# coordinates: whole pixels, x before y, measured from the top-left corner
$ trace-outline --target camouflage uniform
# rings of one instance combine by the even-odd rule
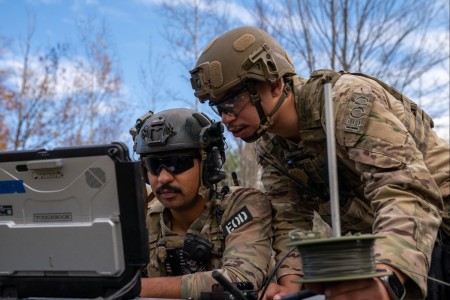
[[[218,284],[211,275],[212,269],[219,269],[230,282],[251,282],[257,290],[261,287],[268,273],[271,256],[271,244],[272,232],[270,223],[272,214],[270,204],[264,194],[256,189],[244,188],[233,188],[222,200],[211,196],[209,190],[200,191],[198,196],[211,198],[206,203],[205,211],[190,225],[188,233],[199,236],[213,244],[213,254],[210,262],[199,264],[192,260],[186,259],[189,270],[183,270],[181,289],[182,298],[200,299],[201,292],[211,292],[213,284]],[[150,253],[150,262],[147,268],[149,277],[170,276],[170,272],[163,261],[168,258],[164,250],[171,247],[181,249],[183,245],[183,237],[171,231],[169,211],[157,200],[150,207],[147,219],[149,231]],[[162,249],[161,245],[166,245]]]
[[[399,267],[411,279],[406,282],[407,298],[424,298],[426,294],[426,279],[404,269],[424,275],[428,273],[431,256],[439,226],[444,233],[450,234],[449,210],[450,200],[449,158],[450,152],[449,145],[437,137],[434,131],[426,127],[431,125],[423,112],[413,103],[397,100],[373,80],[355,75],[345,74],[338,79],[332,90],[336,131],[340,200],[341,225],[343,233],[350,232],[372,233],[376,235],[385,235],[386,239],[376,239],[374,248],[376,260]],[[294,182],[259,156],[263,154],[280,166],[289,169],[286,158],[291,159],[295,164],[288,172],[318,190],[328,190],[326,144],[324,128],[325,115],[323,104],[311,97],[300,100],[300,92],[307,80],[303,78],[294,77],[294,93],[300,128],[297,140],[290,140],[268,133],[257,141],[256,151],[263,169],[262,181],[274,209],[274,249],[279,253],[286,252],[287,233],[294,228],[312,229],[313,211],[317,211],[327,223],[331,223],[330,205],[328,200],[307,194],[296,186]],[[278,277],[297,271],[288,269],[293,258],[278,272]],[[421,152],[414,139],[423,141]]]

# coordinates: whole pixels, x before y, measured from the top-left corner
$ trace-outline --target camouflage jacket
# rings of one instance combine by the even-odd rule
[[[408,298],[424,298],[426,293],[426,278],[404,270],[410,270],[426,276],[439,225],[449,234],[450,179],[449,175],[450,149],[448,143],[438,138],[433,130],[429,130],[423,154],[418,148],[413,138],[413,132],[424,132],[424,123],[420,118],[421,111],[415,105],[416,115],[407,113],[406,104],[396,99],[372,79],[346,74],[340,77],[332,88],[332,94],[335,120],[342,234],[359,232],[387,236],[382,239],[376,239],[374,248],[376,260],[398,267],[410,277],[406,285]],[[300,92],[307,80],[297,76],[294,80],[294,93],[300,128],[297,138],[287,139],[269,133],[258,140],[255,146],[259,162],[263,166],[262,181],[274,211],[274,248],[279,258],[286,251],[287,233],[294,228],[312,229],[314,212],[318,213],[327,223],[331,224],[330,206],[329,201],[300,189],[291,179],[262,159],[262,154],[317,191],[328,191],[328,180],[326,146],[326,135],[324,131],[325,116],[323,102],[312,99],[300,100]],[[279,271],[278,277],[298,271],[292,256]],[[292,263],[292,271],[288,270]]]
[[[212,278],[211,273],[214,269],[220,270],[225,277],[232,282],[251,282],[255,289],[260,289],[268,274],[272,251],[271,245],[272,233],[270,222],[272,216],[271,207],[265,195],[256,189],[244,188],[233,189],[222,200],[211,198],[206,204],[204,211],[189,228],[188,233],[206,240],[213,245],[211,261],[203,263],[201,267],[194,261],[186,259],[187,263],[182,276],[181,291],[182,298],[200,299],[201,292],[211,292],[213,284],[217,284],[216,280]],[[170,276],[170,271],[164,261],[167,257],[165,250],[171,248],[183,249],[183,238],[170,230],[170,214],[158,200],[150,205],[147,222],[149,232],[150,254],[150,262],[147,268],[148,277],[159,277]],[[205,193],[205,197],[210,197],[209,193]]]

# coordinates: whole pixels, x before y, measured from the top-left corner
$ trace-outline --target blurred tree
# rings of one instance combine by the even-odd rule
[[[162,35],[166,40],[170,48],[167,52],[168,56],[182,67],[183,71],[181,76],[190,87],[190,83],[189,71],[193,66],[204,46],[206,42],[222,32],[230,28],[231,20],[228,16],[228,11],[226,6],[213,0],[200,0],[184,1],[162,0],[163,13],[167,20]],[[180,100],[184,102],[192,101],[190,99],[179,99],[176,91],[170,95],[173,100]],[[193,109],[198,110],[198,99],[192,98],[194,101]]]
[[[55,103],[54,98],[56,87],[56,75],[58,68],[58,58],[60,54],[64,49],[59,46],[51,49],[45,53],[34,49],[31,43],[35,28],[35,18],[29,15],[29,20],[26,36],[21,45],[20,59],[8,66],[7,77],[4,79],[1,106],[3,114],[1,119],[4,123],[8,124],[8,128],[1,133],[7,134],[6,143],[6,149],[11,150],[42,147],[54,139],[55,128],[63,121],[61,114],[52,114],[65,104],[59,102]]]
[[[7,149],[7,144],[9,132],[9,130],[4,121],[4,116],[0,115],[0,151],[6,151]]]
[[[318,0],[314,1],[282,0],[284,5],[280,5],[263,0],[254,0],[254,5],[259,8],[256,16],[261,24],[277,38],[298,61],[300,69],[310,72],[321,67],[326,67],[351,71],[365,71],[376,77],[384,78],[400,89],[412,84],[412,80],[426,73],[429,68],[445,61],[448,57],[448,36],[437,39],[432,29],[440,25],[446,25],[449,18],[437,18],[443,11],[448,13],[445,1],[435,1],[432,6],[428,0],[418,0],[413,2],[406,0]]]
[[[147,56],[144,62],[140,66],[139,73],[140,83],[144,90],[143,101],[136,103],[137,107],[136,110],[145,113],[149,110],[156,112],[162,109],[163,103],[167,103],[163,99],[169,92],[164,90],[165,83],[167,82],[167,75],[166,70],[163,64],[163,59],[155,54],[152,43],[153,40],[150,36],[149,42]]]
[[[81,49],[74,49],[75,53],[70,54],[72,58],[70,62],[74,68],[71,72],[65,69],[64,79],[70,92],[66,97],[77,105],[70,108],[71,118],[67,121],[72,125],[72,129],[65,134],[64,145],[99,144],[119,139],[122,129],[128,127],[131,118],[128,114],[127,103],[121,97],[122,74],[114,50],[110,34],[104,22],[96,23],[94,16],[78,22]]]
[[[239,163],[238,174],[240,176],[239,180],[242,186],[258,188],[262,188],[260,180],[261,175],[260,172],[261,169],[257,163],[256,155],[254,148],[254,143],[246,143],[240,139],[236,139],[237,145],[237,151],[239,159]]]
[[[35,17],[28,17],[29,25],[25,39],[20,45],[23,52],[17,53],[10,64],[8,76],[3,82],[4,90],[2,94],[0,121],[9,124],[8,128],[0,132],[7,135],[6,148],[10,150],[37,148],[48,146],[66,146],[109,142],[118,138],[124,117],[124,104],[118,98],[120,90],[121,79],[111,55],[112,49],[106,40],[107,34],[103,27],[98,31],[89,23],[85,23],[84,32],[80,29],[85,55],[81,55],[72,49],[69,44],[59,44],[44,51],[33,47],[32,40],[35,28]]]
[[[226,178],[222,183],[223,185],[227,185],[231,186],[234,185],[231,173],[234,172],[238,171],[239,165],[239,157],[237,153],[236,154],[236,149],[230,148],[226,150],[226,162],[223,168],[226,173],[227,177]]]
[[[0,109],[4,110],[5,108],[3,107],[6,103],[13,96],[7,87],[6,82],[9,76],[10,72],[6,66],[0,66]],[[0,151],[4,151],[6,150],[9,132],[9,128],[5,122],[4,116],[0,114]],[[0,61],[4,59],[5,54],[7,47],[7,42],[6,38],[0,36]]]

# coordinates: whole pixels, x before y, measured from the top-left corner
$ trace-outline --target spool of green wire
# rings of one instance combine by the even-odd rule
[[[375,263],[373,247],[375,239],[381,237],[368,234],[339,237],[323,238],[318,233],[300,234],[296,233],[290,233],[291,241],[288,246],[295,246],[299,250],[303,264],[304,278],[295,281],[304,283],[311,282],[328,282],[359,279],[375,277],[385,275],[377,273]]]

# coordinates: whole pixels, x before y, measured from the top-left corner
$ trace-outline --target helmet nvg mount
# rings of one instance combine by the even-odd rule
[[[133,150],[142,156],[153,155],[161,155],[172,152],[193,151],[198,150],[200,154],[203,164],[202,175],[202,181],[205,186],[209,187],[219,182],[225,178],[225,172],[221,171],[221,167],[225,161],[225,139],[223,135],[223,126],[221,122],[216,122],[208,118],[205,114],[199,113],[190,109],[179,108],[177,109],[170,109],[154,114],[151,111],[138,118],[134,127],[130,129],[130,134],[132,135],[134,143]]]
[[[248,80],[262,81],[273,83],[282,78],[292,76],[296,74],[292,61],[287,53],[274,38],[264,31],[256,27],[246,26],[237,28],[227,32],[213,40],[209,44],[203,51],[197,61],[195,68],[190,71],[191,75],[191,85],[195,92],[195,96],[203,103],[208,100],[215,103],[217,96]]]

